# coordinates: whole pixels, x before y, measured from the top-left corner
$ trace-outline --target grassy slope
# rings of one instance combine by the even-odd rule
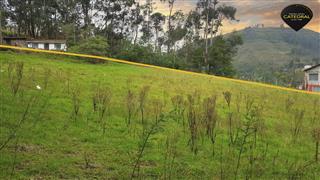
[[[219,177],[221,150],[223,154],[223,162],[224,176],[232,179],[234,172],[230,169],[235,169],[236,161],[239,150],[238,146],[228,148],[227,125],[226,115],[227,107],[222,92],[229,90],[232,94],[232,109],[235,110],[236,98],[240,94],[254,99],[254,105],[265,104],[262,117],[265,124],[265,129],[254,153],[259,156],[252,169],[254,178],[259,174],[264,178],[268,178],[272,175],[283,178],[295,173],[312,161],[314,156],[314,144],[311,137],[311,130],[315,125],[310,123],[313,113],[313,103],[319,96],[294,93],[219,80],[214,77],[208,78],[165,71],[113,63],[101,64],[89,64],[83,61],[66,57],[6,52],[0,51],[0,144],[4,142],[13,127],[21,118],[31,97],[37,97],[15,138],[9,142],[8,146],[1,150],[0,167],[0,179],[7,179],[10,175],[14,166],[13,177],[18,178],[77,178],[128,178],[132,170],[138,147],[141,130],[139,114],[135,117],[131,126],[127,127],[125,123],[126,114],[124,102],[129,80],[132,88],[137,93],[145,84],[151,87],[147,105],[147,120],[150,124],[154,119],[150,109],[154,99],[159,99],[166,104],[164,112],[165,121],[161,123],[162,130],[152,135],[142,158],[140,174],[144,177],[165,177],[164,169],[165,165],[166,139],[177,135],[175,160],[169,174],[173,177],[199,177],[206,178]],[[188,146],[189,130],[176,120],[175,116],[169,115],[172,110],[171,97],[180,94],[186,96],[196,90],[200,90],[202,99],[216,93],[218,97],[217,104],[219,119],[217,130],[216,155],[212,157],[212,148],[208,139],[199,140],[198,145],[199,151],[197,155],[193,155]],[[92,110],[92,95],[98,83],[111,88],[113,94],[110,115],[107,120],[107,129],[106,134],[102,134],[101,126]],[[293,114],[285,112],[285,104],[287,97],[295,101],[294,108],[306,110],[300,137],[296,143],[292,143],[290,129],[293,119]],[[24,74],[21,87],[16,97],[11,94],[8,73],[8,63],[17,61],[24,62]],[[80,114],[76,121],[71,117],[72,105],[71,90],[80,88]],[[318,165],[312,164],[302,170],[308,178],[319,177],[320,170]],[[243,177],[247,172],[249,152],[247,145],[241,163],[239,174]],[[268,143],[267,153],[264,160],[258,159],[266,147]],[[47,89],[43,89],[46,75],[50,70]],[[243,97],[240,101],[243,113],[245,101]],[[86,167],[85,159],[89,159],[89,167]],[[35,85],[40,85],[43,90],[37,90]],[[319,125],[319,119],[314,123]],[[277,161],[272,163],[273,158]]]

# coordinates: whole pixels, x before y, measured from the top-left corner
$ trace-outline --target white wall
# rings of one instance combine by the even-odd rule
[[[44,49],[44,44],[43,43],[39,43],[38,45],[38,49]]]
[[[54,44],[49,44],[49,50],[55,50],[55,48]]]
[[[308,82],[308,84],[315,85],[320,85],[320,66],[311,70],[306,73],[306,77]],[[317,73],[318,75],[318,81],[309,81],[309,74],[314,74]]]
[[[58,50],[66,51],[67,49],[67,48],[66,44],[62,43],[61,45],[61,49],[57,49],[55,48],[55,44],[54,43],[50,43],[49,46],[49,50]],[[44,49],[44,43],[38,43],[38,48],[36,49]],[[34,46],[31,46],[35,43],[30,42],[32,43],[28,43],[27,46],[28,48],[32,48]]]
[[[61,44],[61,49],[65,51],[67,50],[67,48],[66,44]]]

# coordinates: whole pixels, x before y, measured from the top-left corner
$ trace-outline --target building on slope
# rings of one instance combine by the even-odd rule
[[[64,40],[29,40],[25,42],[28,48],[42,49],[49,50],[54,50],[65,51],[67,50],[66,41]]]
[[[27,38],[25,37],[14,37],[6,36],[8,37],[3,37],[3,41],[2,42],[7,45],[16,46],[25,47],[25,43]]]
[[[44,40],[34,39],[30,40],[25,37],[18,37],[12,36],[14,37],[7,36],[9,37],[3,37],[2,42],[4,44],[14,46],[25,47],[37,49],[51,50],[66,51],[67,49],[66,40]]]
[[[304,69],[305,76],[304,79],[304,89],[308,91],[319,92],[320,92],[320,64],[316,64],[318,65],[310,66],[306,66]]]

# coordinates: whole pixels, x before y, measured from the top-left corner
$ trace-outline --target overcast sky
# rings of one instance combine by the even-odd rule
[[[237,8],[237,12],[236,16],[241,22],[225,22],[222,29],[222,33],[226,33],[230,32],[234,30],[239,30],[244,28],[248,26],[252,26],[256,24],[263,24],[267,27],[279,27],[283,22],[280,16],[282,9],[292,4],[303,4],[309,7],[313,12],[313,18],[304,28],[310,29],[314,31],[320,32],[320,0],[220,0],[220,4],[232,5]],[[174,10],[182,10],[185,12],[187,12],[194,8],[195,8],[197,0],[177,0],[174,6]],[[156,2],[155,6],[157,11],[161,12],[167,15],[168,13],[168,4],[159,2],[159,0],[155,0]]]

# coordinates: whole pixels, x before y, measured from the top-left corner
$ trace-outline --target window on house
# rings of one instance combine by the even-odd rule
[[[61,48],[61,44],[57,43],[55,45],[54,43],[55,49],[56,49],[60,50]]]
[[[32,43],[32,48],[38,48],[38,43]]]
[[[318,78],[318,74],[316,73],[312,73],[314,74],[309,74],[309,81],[318,81],[319,79]]]

